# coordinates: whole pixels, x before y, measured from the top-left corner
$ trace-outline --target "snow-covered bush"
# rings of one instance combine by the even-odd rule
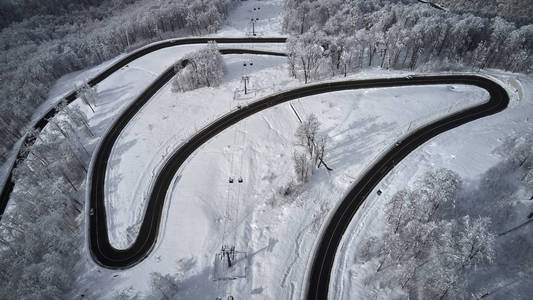
[[[179,63],[175,66],[176,70],[176,74],[172,82],[173,91],[187,91],[202,87],[213,87],[217,86],[221,83],[224,73],[224,62],[215,42],[211,42],[207,47],[197,51],[186,57],[181,61],[186,62],[186,66],[184,67]]]
[[[122,290],[118,292],[113,296],[113,300],[131,300],[144,299],[149,300],[172,299],[180,299],[177,296],[179,285],[178,278],[177,274],[173,275],[169,274],[163,275],[157,272],[151,272],[150,275],[150,290],[147,292],[142,294],[131,287]]]
[[[177,277],[169,274],[165,275],[155,272],[150,273],[151,279],[151,294],[146,299],[175,299],[178,291],[178,281]]]
[[[290,196],[294,193],[296,189],[296,185],[293,180],[291,180],[284,185],[278,188],[278,194],[284,197],[286,197]]]

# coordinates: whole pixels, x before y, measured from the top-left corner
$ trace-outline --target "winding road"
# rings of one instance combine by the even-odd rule
[[[161,49],[183,45],[187,45],[206,44],[212,40],[220,44],[276,43],[285,43],[286,37],[246,38],[226,38],[212,37],[210,38],[184,38],[172,39],[150,44],[128,54],[111,65],[87,82],[90,87],[94,86],[102,81],[131,62],[145,55]],[[17,156],[10,168],[9,173],[2,188],[0,195],[0,220],[4,212],[15,184],[12,177],[13,171],[21,162],[25,160],[28,154],[24,149],[32,145],[35,141],[35,137],[26,135],[23,140],[22,145],[18,150]],[[52,118],[59,112],[57,105],[50,109],[30,127],[39,132],[48,124],[48,120]],[[63,98],[68,104],[77,99],[77,91],[73,90]]]
[[[396,142],[396,146],[387,151],[364,173],[347,194],[330,218],[329,222],[322,231],[307,278],[307,292],[306,299],[327,299],[331,273],[337,251],[343,236],[353,217],[360,206],[375,187],[403,158],[427,141],[439,134],[471,121],[497,113],[505,109],[509,103],[509,97],[505,89],[495,82],[484,77],[473,75],[451,75],[449,76],[423,76],[405,80],[393,79],[387,80],[386,86],[424,85],[439,84],[462,84],[476,86],[489,92],[490,98],[488,102],[454,113],[431,123],[414,131],[402,140]],[[385,87],[378,83],[378,87]]]
[[[144,90],[118,118],[103,138],[92,159],[93,163],[89,170],[89,186],[88,193],[90,208],[94,210],[94,214],[89,217],[89,247],[94,260],[103,267],[121,269],[132,267],[147,257],[156,242],[158,235],[162,210],[166,193],[173,178],[181,165],[193,151],[210,138],[229,126],[221,127],[216,123],[201,131],[202,134],[195,135],[176,152],[167,161],[156,177],[150,197],[146,206],[145,214],[137,238],[128,249],[115,249],[109,242],[105,208],[105,181],[107,166],[114,143],[128,123],[143,106],[162,87],[177,73],[172,65],[164,71],[148,88]],[[283,53],[249,49],[219,49],[220,54],[249,54],[279,56],[287,56]],[[182,59],[181,64],[185,65],[188,61]],[[242,119],[237,118],[230,125]],[[216,131],[210,128],[215,125]]]
[[[460,84],[476,86],[488,91],[490,98],[487,102],[449,115],[414,131],[383,155],[364,173],[335,210],[322,232],[317,244],[308,274],[306,294],[306,299],[327,299],[331,271],[340,242],[354,214],[372,190],[389,171],[412,151],[427,141],[441,133],[474,120],[497,113],[505,109],[509,102],[509,97],[504,88],[488,78],[475,75],[448,75],[360,80],[346,80],[312,84],[267,96],[221,117],[198,132],[171,155],[156,177],[137,238],[129,248],[121,250],[112,247],[108,238],[104,193],[105,175],[110,154],[114,143],[127,123],[158,90],[175,75],[174,67],[170,67],[153,82],[118,118],[103,138],[93,157],[93,161],[88,174],[88,194],[90,207],[95,213],[89,217],[88,238],[90,252],[94,260],[103,267],[115,269],[129,268],[137,264],[149,255],[157,240],[165,197],[171,182],[180,167],[191,154],[211,138],[241,120],[263,110],[287,101],[308,96],[337,91],[376,88],[446,84]],[[98,83],[126,64],[146,54],[162,48],[187,44],[199,44],[214,40],[220,43],[284,43],[286,38],[199,38],[172,40],[154,44],[136,51],[117,62],[88,82],[92,86]],[[266,51],[239,49],[223,49],[222,54],[236,54],[243,53],[284,56],[286,54]],[[49,119],[58,112],[53,108],[35,124],[34,128],[43,129]],[[5,207],[12,186],[12,182],[10,187],[4,187],[1,198],[0,209]],[[66,96],[67,101],[72,102],[77,94],[73,92]],[[27,143],[34,143],[30,138]],[[19,153],[22,159],[24,154]]]
[[[307,299],[327,299],[330,275],[336,252],[345,231],[357,209],[376,185],[398,162],[423,143],[443,132],[469,122],[501,111],[507,107],[509,98],[505,90],[495,82],[484,77],[473,75],[420,76],[409,78],[396,78],[361,80],[345,80],[309,85],[268,96],[223,116],[198,132],[172,154],[156,177],[148,202],[145,215],[137,238],[129,248],[122,250],[113,248],[108,241],[104,196],[104,184],[107,161],[114,141],[127,122],[144,103],[162,86],[174,76],[173,70],[166,70],[139,99],[139,103],[132,106],[132,110],[123,116],[106,137],[98,151],[91,174],[93,179],[90,190],[90,204],[96,213],[90,218],[89,239],[91,252],[96,262],[105,267],[119,269],[128,268],[143,260],[154,246],[158,235],[162,211],[167,191],[175,175],[181,166],[191,154],[207,141],[232,125],[260,111],[291,100],[319,94],[337,91],[376,88],[446,84],[460,84],[476,86],[489,91],[490,101],[452,114],[416,130],[387,152],[364,174],[339,205],[322,234],[317,247],[307,284]]]

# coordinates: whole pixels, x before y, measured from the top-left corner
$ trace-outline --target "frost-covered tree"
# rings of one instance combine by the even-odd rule
[[[75,105],[69,106],[66,101],[61,101],[57,107],[57,109],[66,115],[70,120],[71,124],[78,127],[82,127],[86,130],[84,131],[91,136],[95,136],[91,128],[90,129],[89,121],[86,115],[80,110],[79,106]]]
[[[297,145],[304,147],[307,151],[310,156],[314,157],[315,152],[315,148],[314,144],[317,138],[318,133],[320,125],[319,121],[315,114],[310,114],[298,127],[296,131],[295,136],[297,141]]]
[[[325,164],[324,159],[327,143],[327,137],[323,135],[319,134],[320,124],[316,115],[310,114],[298,127],[295,133],[296,142],[296,146],[301,147],[303,151],[296,150],[293,155],[294,166],[298,181],[303,182],[307,182],[309,178],[313,173],[315,168],[319,168],[322,164],[330,170]]]
[[[358,258],[364,262],[376,259],[377,265],[376,271],[368,280],[378,280],[381,287],[396,287],[403,290],[408,295],[419,298],[437,298],[452,297],[468,280],[465,276],[465,271],[477,265],[490,263],[494,255],[494,243],[495,235],[489,231],[490,220],[486,218],[471,218],[467,216],[458,220],[445,218],[441,211],[442,206],[455,200],[461,181],[457,174],[445,169],[427,172],[422,179],[417,182],[413,190],[403,190],[398,192],[387,202],[385,212],[385,229],[382,237],[372,237],[361,245]]]
[[[91,87],[88,83],[84,83],[84,84],[77,88],[77,96],[82,99],[82,101],[93,111],[91,112],[95,112],[96,103],[97,99],[97,92],[95,87]]]
[[[374,67],[431,71],[460,69],[501,68],[514,71],[525,72],[532,72],[533,47],[530,34],[532,25],[517,27],[513,24],[499,17],[492,18],[466,14],[444,12],[423,4],[406,1],[387,0],[373,1],[360,0],[338,1],[316,1],[286,0],[285,5],[284,29],[293,35],[288,43],[289,69],[292,76],[301,78],[305,81],[357,71],[364,67]],[[351,39],[356,39],[355,43],[347,42]]]
[[[214,87],[219,85],[222,80],[224,72],[224,62],[215,42],[210,42],[207,47],[195,52],[183,59],[186,63],[185,67],[178,63],[175,68],[177,72],[172,82],[174,92],[175,91],[186,91],[202,87]]]
[[[307,83],[311,80],[319,79],[320,74],[319,69],[324,61],[325,60],[324,51],[320,41],[321,35],[319,32],[310,32],[303,34],[297,38],[289,38],[287,44],[289,65],[291,68],[291,75],[302,74],[304,82]]]
[[[448,296],[454,297],[459,288],[463,287],[469,279],[464,277],[465,269],[474,268],[478,265],[492,262],[495,254],[494,246],[495,240],[495,235],[488,230],[490,223],[489,218],[477,218],[472,220],[469,216],[465,216],[456,223],[449,223],[442,226],[448,230],[443,230],[439,240],[439,247],[434,250],[433,259],[428,265],[429,271],[424,275],[421,293],[423,298],[437,298],[442,299]]]
[[[306,152],[294,151],[293,156],[294,168],[297,178],[298,181],[304,183],[308,181],[310,176],[311,176],[314,168],[310,162],[310,158]]]
[[[519,141],[511,144],[515,147],[509,149],[511,153],[511,161],[523,172],[522,180],[527,188],[531,194],[530,199],[533,199],[533,135],[529,135],[524,137],[522,141]]]

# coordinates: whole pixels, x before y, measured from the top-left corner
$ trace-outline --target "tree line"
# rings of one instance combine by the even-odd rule
[[[66,1],[50,0],[46,1],[40,0],[28,0],[22,1],[0,0],[0,29],[5,27],[14,22],[20,22],[26,19],[39,15],[49,15],[58,16],[68,14],[74,11],[85,10],[90,9],[91,7],[100,5],[104,2],[107,2],[111,4],[116,4],[120,2],[131,2],[131,0],[74,0]]]
[[[58,116],[51,120],[43,132],[29,132],[37,141],[32,145],[21,150],[28,153],[27,157],[14,171],[14,177],[17,183],[10,202],[0,222],[0,280],[2,284],[0,291],[0,299],[62,299],[75,288],[75,284],[79,274],[84,269],[78,263],[82,257],[81,250],[83,243],[83,215],[84,209],[82,184],[84,183],[91,153],[83,141],[93,138],[93,133],[85,114],[74,105],[61,104]]]
[[[454,70],[496,68],[516,72],[532,73],[533,69],[533,25],[518,26],[499,17],[492,18],[480,17],[470,14],[460,14],[437,10],[426,5],[397,0],[361,0],[341,1],[285,0],[284,30],[292,35],[288,42],[289,70],[292,76],[301,78],[306,82],[312,80],[355,72],[365,68],[378,67],[385,69],[402,69],[426,71]]]
[[[504,0],[506,1],[498,0],[437,0],[433,2],[440,4],[449,10],[462,13],[467,12],[478,15],[490,17],[500,16],[510,21],[520,25],[533,24],[533,7],[530,0]]]

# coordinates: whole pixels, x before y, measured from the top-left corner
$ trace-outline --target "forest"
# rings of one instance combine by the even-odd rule
[[[397,69],[423,71],[475,71],[488,68],[495,68],[515,72],[531,73],[533,64],[533,25],[518,26],[499,17],[482,17],[467,13],[453,13],[436,9],[426,4],[403,0],[385,0],[315,1],[285,0],[284,30],[291,35],[287,46],[289,54],[289,69],[292,76],[301,78],[306,82],[362,70],[366,68],[377,67],[384,69]]]
[[[528,267],[523,264],[533,259],[532,242],[528,237],[529,232],[521,229],[533,221],[528,215],[532,212],[529,199],[533,199],[533,135],[511,138],[495,151],[505,159],[473,181],[466,181],[453,171],[446,169],[431,170],[418,179],[414,187],[398,191],[386,202],[384,210],[384,232],[380,235],[372,233],[358,246],[356,268],[370,270],[363,280],[369,286],[377,287],[383,297],[395,289],[401,291],[407,298],[424,299],[482,299],[510,286],[527,285]],[[493,213],[496,206],[498,213]]]
[[[92,138],[94,134],[84,113],[75,106],[68,106],[62,103],[58,117],[51,120],[45,134],[34,132],[28,133],[37,139],[34,145],[24,149],[28,154],[28,158],[15,169],[14,176],[18,186],[12,193],[10,201],[17,204],[8,207],[2,218],[0,225],[0,279],[3,283],[0,293],[0,299],[13,299],[14,294],[26,299],[61,299],[73,288],[78,268],[74,267],[81,258],[81,250],[80,246],[83,242],[83,220],[84,204],[82,200],[82,184],[85,180],[90,155],[88,150],[80,140]]]
[[[462,13],[467,12],[482,16],[491,17],[500,16],[509,21],[514,22],[519,25],[533,24],[533,7],[530,0],[437,0],[435,2],[452,11]]]
[[[45,101],[52,84],[63,75],[75,71],[95,65],[156,40],[183,35],[195,35],[216,32],[220,27],[228,12],[235,4],[237,0],[191,1],[184,0],[165,2],[155,1],[117,0],[113,1],[85,1],[73,2],[72,6],[80,8],[101,2],[101,6],[90,6],[90,9],[69,10],[65,7],[65,13],[60,15],[40,14],[41,5],[53,10],[56,1],[44,2],[28,1],[26,6],[20,6],[22,10],[36,9],[27,13],[29,17],[19,22],[15,22],[16,18],[0,32],[0,48],[2,52],[0,59],[0,85],[0,97],[4,102],[0,109],[0,163],[4,162],[14,143],[22,137],[36,108]],[[4,0],[1,7],[2,14],[6,14],[6,5],[16,5]],[[33,8],[32,3],[39,3]]]
[[[23,1],[9,0],[0,0],[0,29],[5,27],[14,22],[19,22],[25,19],[40,15],[52,15],[57,16],[69,14],[75,11],[88,10],[105,2],[116,4],[121,2],[125,3],[133,1],[121,1],[91,0],[77,0],[63,1],[51,0],[47,1],[37,0],[27,0]]]

